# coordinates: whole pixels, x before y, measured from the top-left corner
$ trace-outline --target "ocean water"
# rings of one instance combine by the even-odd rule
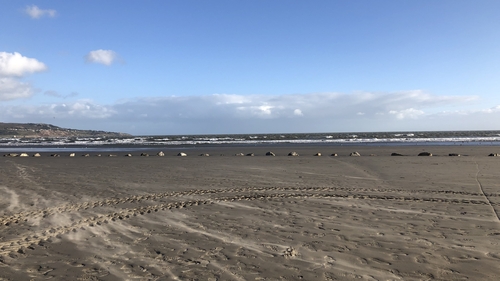
[[[171,148],[197,146],[226,146],[255,145],[299,145],[303,144],[326,145],[456,145],[500,145],[500,131],[443,131],[421,132],[370,132],[348,133],[309,133],[289,134],[232,134],[210,135],[188,135],[140,136],[117,138],[78,138],[74,137],[64,138],[38,138],[34,139],[22,138],[0,138],[0,151],[8,151],[16,147],[28,149],[42,148],[46,151],[55,151],[66,148],[77,149],[81,151],[88,150],[125,150],[150,149],[158,146]]]

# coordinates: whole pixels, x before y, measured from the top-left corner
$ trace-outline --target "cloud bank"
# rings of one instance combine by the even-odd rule
[[[41,9],[35,5],[30,5],[32,6],[27,6],[24,10],[24,12],[34,19],[38,19],[44,17],[51,17],[51,18],[55,17],[57,13],[56,10],[50,9]]]
[[[32,86],[28,83],[22,81],[21,79],[25,76],[32,73],[39,72],[47,70],[47,66],[43,63],[35,59],[26,57],[16,52],[14,53],[0,52],[0,101],[12,100],[31,97],[34,93]]]
[[[90,100],[81,100],[70,103],[59,103],[40,105],[20,105],[8,107],[0,105],[0,119],[16,122],[45,122],[67,127],[127,132],[138,135],[145,134],[204,134],[235,133],[261,133],[363,131],[445,130],[500,129],[500,127],[491,127],[491,123],[484,120],[500,120],[500,106],[479,110],[445,111],[441,109],[448,106],[469,104],[478,97],[450,96],[438,96],[419,91],[408,91],[393,93],[356,93],[352,94],[328,93],[284,95],[256,95],[244,96],[240,95],[218,94],[203,96],[188,96],[148,97],[124,100],[109,105],[99,104]]]
[[[118,57],[116,53],[114,51],[110,50],[106,50],[98,49],[100,50],[95,50],[88,53],[85,57],[86,62],[92,63],[96,63],[105,65],[109,66],[110,65],[116,61]]]

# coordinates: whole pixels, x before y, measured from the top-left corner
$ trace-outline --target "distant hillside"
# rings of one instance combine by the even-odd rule
[[[4,123],[0,122],[0,138],[11,137],[17,137],[34,138],[47,137],[51,138],[64,137],[118,137],[131,136],[128,134],[122,133],[101,131],[89,130],[80,130],[63,128],[48,124],[26,123]]]

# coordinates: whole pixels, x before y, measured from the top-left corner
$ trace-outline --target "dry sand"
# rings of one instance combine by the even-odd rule
[[[139,157],[140,152],[132,152],[133,157],[123,157],[128,152],[116,153],[119,157],[69,157],[63,152],[60,157],[0,158],[0,280],[220,280],[497,280],[500,275],[500,180],[500,157],[488,157],[488,153],[500,153],[500,147],[449,146],[435,147],[412,146],[398,147],[278,147],[198,148],[185,150],[189,157],[175,157],[179,151],[165,150],[166,156]],[[416,157],[423,150],[434,153],[433,157]],[[254,157],[233,156],[237,152],[254,153]],[[299,157],[286,157],[289,151],[298,151]],[[359,151],[362,157],[348,157],[351,151]],[[462,157],[450,157],[447,153],[460,153]],[[394,151],[408,156],[391,157]],[[264,156],[271,149],[277,156]],[[199,153],[209,153],[211,157],[199,157]],[[312,156],[319,151],[323,156]]]

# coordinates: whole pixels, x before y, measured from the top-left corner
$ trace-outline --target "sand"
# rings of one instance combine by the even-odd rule
[[[164,150],[165,156],[139,157],[141,152],[115,152],[117,157],[80,156],[70,157],[64,152],[55,158],[43,153],[40,158],[0,157],[0,280],[344,280],[496,280],[500,273],[500,186],[499,179],[500,157],[487,157],[489,153],[500,153],[500,147],[474,146],[408,146],[400,147],[308,146],[282,147],[189,148],[184,150],[188,157],[177,157],[178,150]],[[433,157],[417,157],[422,150],[433,153]],[[291,150],[299,153],[298,157],[286,156]],[[362,157],[347,156],[357,150]],[[233,156],[239,152],[256,156]],[[394,151],[406,156],[389,156]],[[449,157],[448,153],[458,153],[460,157]],[[210,157],[199,157],[200,153],[209,153]],[[272,150],[277,156],[264,156]],[[152,156],[161,149],[148,151]]]

